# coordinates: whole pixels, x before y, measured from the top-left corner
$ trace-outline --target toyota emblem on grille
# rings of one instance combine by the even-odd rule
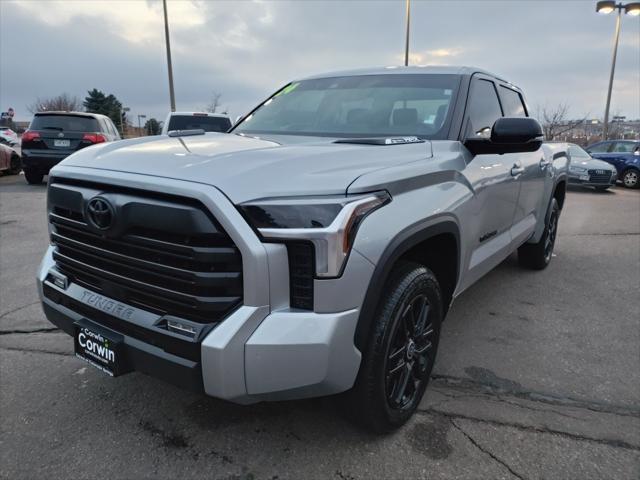
[[[111,227],[114,219],[114,210],[111,204],[106,199],[99,197],[94,197],[89,202],[87,206],[87,215],[90,223],[95,227],[101,230],[106,230]]]

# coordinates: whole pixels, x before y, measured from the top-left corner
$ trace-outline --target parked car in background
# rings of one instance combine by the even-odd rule
[[[120,136],[115,126],[109,117],[99,114],[80,112],[37,112],[28,128],[22,135],[22,166],[27,182],[31,184],[38,184],[42,182],[44,175],[48,174],[50,169],[69,155],[85,147],[100,143],[120,140]]]
[[[614,166],[618,173],[618,178],[626,188],[640,188],[640,141],[634,140],[609,140],[593,144],[586,148],[586,151],[593,157],[604,161]]]
[[[616,168],[604,161],[592,158],[590,154],[576,144],[568,144],[568,151],[570,160],[569,175],[569,184],[577,184],[586,187],[593,187],[597,190],[602,191],[606,190],[615,185],[618,174]]]
[[[0,173],[4,175],[5,174],[19,174],[21,166],[20,163],[20,157],[16,151],[3,143],[0,143]]]
[[[5,143],[11,146],[19,144],[19,139],[17,133],[12,130],[11,128],[7,127],[0,127],[0,142]]]
[[[201,129],[207,132],[226,132],[231,128],[232,124],[230,117],[224,114],[220,114],[203,112],[172,112],[167,117],[162,128],[162,135],[166,135],[169,131],[186,130],[196,130]]]

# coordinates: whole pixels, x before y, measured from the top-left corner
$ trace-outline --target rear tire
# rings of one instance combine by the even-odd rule
[[[421,400],[428,383],[436,355],[444,309],[441,290],[438,281],[432,272],[420,264],[404,262],[394,268],[382,294],[357,379],[353,389],[347,395],[349,412],[356,421],[364,427],[378,433],[390,432],[400,427],[413,415]]]
[[[24,171],[26,181],[30,184],[41,184],[43,180],[44,176],[45,175],[40,173],[27,170]]]
[[[539,242],[534,244],[524,244],[518,250],[518,260],[520,265],[528,269],[541,270],[547,267],[551,260],[555,243],[560,212],[559,204],[555,198],[553,198],[547,214],[545,228],[542,236]]]
[[[635,189],[640,187],[640,171],[634,168],[630,168],[623,172],[622,181],[623,185],[627,188]]]
[[[20,157],[16,154],[15,153],[11,156],[9,173],[13,175],[16,175],[20,173],[21,167]]]

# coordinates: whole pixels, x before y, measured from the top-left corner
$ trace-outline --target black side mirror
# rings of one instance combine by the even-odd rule
[[[508,153],[531,152],[538,150],[542,144],[543,140],[543,135],[542,128],[538,121],[532,118],[526,117],[518,117],[510,118],[506,117],[497,119],[491,130],[490,138],[482,137],[473,137],[469,138],[464,142],[466,147],[475,155],[480,154],[503,154]]]

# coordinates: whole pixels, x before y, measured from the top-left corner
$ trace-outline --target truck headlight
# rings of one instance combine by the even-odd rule
[[[241,210],[252,225],[265,240],[285,242],[298,241],[307,241],[313,243],[315,251],[315,267],[317,277],[336,277],[340,275],[345,261],[353,244],[358,227],[366,216],[391,201],[390,195],[385,191],[349,196],[313,197],[285,198],[258,200],[239,205]]]
[[[574,166],[570,166],[569,169],[571,173],[580,174],[586,173],[587,172],[587,168],[585,168]]]

